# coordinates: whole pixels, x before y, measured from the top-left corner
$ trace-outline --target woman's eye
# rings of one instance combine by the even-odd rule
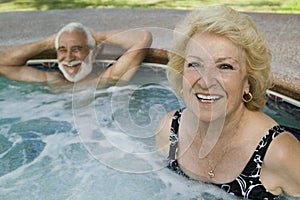
[[[192,63],[188,63],[188,67],[199,67],[201,65],[199,63],[191,62]]]
[[[229,64],[222,64],[218,66],[219,69],[230,70],[234,69],[233,68],[233,66]]]

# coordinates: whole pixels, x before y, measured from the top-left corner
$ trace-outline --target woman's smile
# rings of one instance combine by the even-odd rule
[[[195,93],[196,98],[200,101],[200,103],[208,104],[212,104],[218,101],[222,98],[224,97],[220,95],[203,94],[199,93]]]

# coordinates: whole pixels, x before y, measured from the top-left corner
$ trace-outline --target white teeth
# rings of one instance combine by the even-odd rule
[[[75,66],[82,63],[82,61],[76,61],[68,62],[64,61],[60,63],[63,65],[65,65],[71,67]]]
[[[197,98],[204,102],[211,102],[217,100],[218,100],[222,97],[221,96],[211,95],[207,96],[207,95],[196,94]]]

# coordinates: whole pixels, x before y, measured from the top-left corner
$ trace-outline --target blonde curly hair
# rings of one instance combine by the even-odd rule
[[[267,47],[265,38],[253,21],[250,16],[240,13],[229,7],[223,6],[216,7],[210,7],[203,9],[197,9],[193,11],[180,23],[176,27],[174,31],[174,43],[168,54],[169,58],[167,73],[168,80],[174,89],[177,96],[181,97],[183,68],[184,64],[184,53],[189,39],[197,32],[203,32],[212,33],[226,37],[245,51],[247,73],[250,86],[250,91],[253,97],[252,101],[245,103],[246,107],[252,110],[258,110],[264,106],[266,101],[266,90],[272,86],[273,78],[270,69],[270,65],[272,58],[270,51]]]

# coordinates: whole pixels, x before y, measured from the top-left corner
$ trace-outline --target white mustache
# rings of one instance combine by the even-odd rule
[[[63,61],[62,60],[61,65],[65,65],[70,67],[75,66],[79,64],[82,64],[82,61],[73,61],[69,62]]]

